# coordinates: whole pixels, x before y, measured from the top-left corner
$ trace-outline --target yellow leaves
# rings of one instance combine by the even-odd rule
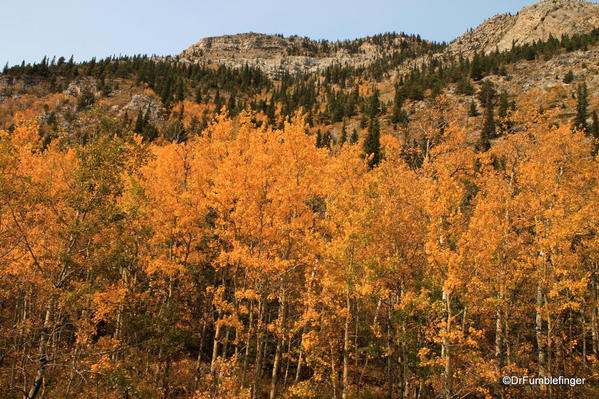
[[[298,383],[293,385],[283,394],[283,398],[288,399],[309,399],[318,398],[321,392],[321,388],[315,384],[311,381],[307,380],[308,381],[301,381]]]
[[[101,320],[110,320],[116,317],[116,311],[119,305],[123,305],[128,291],[125,287],[118,287],[104,292],[97,292],[92,295],[92,300],[94,304],[94,314],[93,318],[94,322],[98,322]]]
[[[102,374],[113,369],[114,366],[109,356],[107,355],[102,355],[100,359],[95,363],[90,366],[90,370],[93,374],[94,373]]]
[[[184,266],[176,262],[170,261],[166,259],[160,258],[157,258],[148,260],[145,271],[148,275],[159,274],[167,276],[173,277],[180,273],[184,273],[187,271]]]
[[[260,295],[253,289],[245,289],[241,288],[234,292],[234,294],[236,299],[246,299],[250,300],[257,301],[260,299]]]
[[[19,152],[24,156],[28,153],[34,152],[40,148],[40,137],[38,133],[38,125],[33,121],[26,121],[20,120],[16,125],[14,130],[10,136],[10,140],[12,145],[20,150]]]
[[[422,362],[425,364],[430,359],[431,355],[432,352],[430,348],[426,347],[423,347],[419,349],[417,353],[417,356],[420,360]]]
[[[320,340],[318,336],[316,331],[310,331],[302,335],[302,344],[303,348],[306,352],[310,352],[312,348],[320,343]]]

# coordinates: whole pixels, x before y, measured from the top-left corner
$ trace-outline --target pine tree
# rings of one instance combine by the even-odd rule
[[[368,120],[364,114],[363,114],[360,120],[360,126],[363,130],[364,129],[368,126]]]
[[[141,108],[138,112],[136,119],[134,130],[134,132],[139,133],[137,134],[142,134],[144,129],[144,116],[141,110]]]
[[[470,75],[471,78],[476,81],[480,80],[483,76],[483,70],[481,62],[481,57],[479,54],[475,54],[475,55],[472,61]]]
[[[329,149],[331,149],[333,142],[333,140],[331,132],[328,129],[322,136],[321,146],[324,148],[325,147]]]
[[[489,102],[485,110],[485,115],[482,129],[480,138],[479,149],[482,151],[487,151],[490,147],[490,140],[496,136],[496,126],[494,116],[494,110],[493,103]]]
[[[235,115],[237,110],[235,96],[232,92],[228,100],[227,108],[230,115]]]
[[[588,132],[589,128],[587,123],[588,115],[588,94],[586,82],[582,84],[578,86],[576,98],[577,98],[576,112],[576,116],[574,121],[574,125],[575,129],[586,132]]]
[[[197,104],[201,104],[202,102],[202,91],[200,86],[198,86],[196,90],[195,97],[195,101]]]
[[[500,96],[499,101],[498,113],[498,117],[503,118],[507,117],[508,112],[510,105],[508,99],[508,95],[506,91],[503,91]]]
[[[372,119],[379,115],[381,112],[382,107],[381,104],[379,97],[379,93],[378,89],[375,89],[368,102],[367,116]]]
[[[475,117],[479,115],[479,113],[475,102],[473,101],[471,101],[468,113],[468,116],[473,117]]]
[[[218,89],[217,88],[214,100],[215,108],[215,112],[220,113],[221,110],[223,105],[222,98],[220,94],[220,90]]]
[[[508,95],[506,91],[503,91],[500,96],[499,101],[498,109],[499,125],[498,127],[501,133],[505,135],[511,127],[511,123],[507,120],[510,107],[510,104],[508,99]]]
[[[572,71],[573,70],[569,70],[564,77],[563,80],[564,83],[567,84],[571,83],[574,79],[574,75]]]
[[[591,134],[595,142],[594,143],[594,154],[597,154],[599,151],[599,120],[598,115],[596,111],[593,111],[592,116]]]
[[[487,80],[482,83],[482,84],[478,94],[478,98],[480,102],[482,107],[486,108],[489,104],[493,104],[497,93],[495,87],[493,83]]]
[[[471,83],[469,78],[465,75],[463,78],[458,81],[456,88],[456,93],[466,95],[470,95],[474,94],[474,88]]]
[[[401,102],[395,101],[392,112],[391,118],[391,122],[395,125],[397,124],[406,125],[409,123],[409,117],[407,113],[403,108]]]
[[[356,144],[359,140],[359,136],[357,130],[354,128],[352,131],[351,136],[350,134],[349,140],[350,144]]]
[[[322,142],[322,134],[320,129],[317,130],[316,139],[316,146],[317,148],[321,148],[323,147]]]
[[[177,87],[177,99],[178,101],[182,101],[185,99],[185,95],[184,84],[183,80],[180,80]]]
[[[363,146],[363,150],[365,154],[368,158],[368,164],[370,168],[374,168],[381,160],[380,130],[379,122],[376,118],[372,118],[369,125],[367,135],[364,142]]]
[[[593,111],[592,116],[592,120],[591,131],[592,137],[596,139],[597,140],[599,140],[599,122],[598,115],[596,111]]]
[[[340,145],[343,145],[347,140],[347,131],[345,123],[343,123],[340,135],[340,140],[339,138]]]

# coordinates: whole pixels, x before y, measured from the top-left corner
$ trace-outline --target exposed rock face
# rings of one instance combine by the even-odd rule
[[[91,79],[87,78],[88,79],[75,80],[70,82],[68,86],[63,92],[64,95],[69,96],[76,97],[80,96],[86,90],[94,94],[97,98],[100,94],[96,82]]]
[[[234,67],[240,67],[247,65],[259,68],[273,78],[283,72],[296,73],[300,72],[309,73],[321,71],[330,65],[344,65],[363,66],[368,65],[381,56],[393,52],[402,42],[409,39],[400,36],[391,44],[381,45],[367,38],[346,42],[325,43],[295,36],[287,37],[254,33],[243,34],[206,38],[182,52],[177,58],[180,62],[195,63],[212,63]],[[497,50],[502,51],[509,50],[513,44],[520,45],[535,41],[548,39],[551,34],[558,39],[564,34],[588,33],[599,26],[599,4],[575,0],[545,0],[523,8],[517,15],[503,14],[491,18],[472,31],[452,41],[444,53],[437,53],[436,57],[445,55],[471,57],[476,51],[488,53]],[[405,68],[399,67],[399,73],[421,64],[430,59],[430,55],[407,62]]]
[[[149,113],[149,117],[151,120],[160,122],[164,121],[164,111],[161,105],[157,100],[150,96],[145,94],[137,94],[139,95],[134,95],[129,103],[123,107],[122,112],[128,112],[132,117],[141,110],[142,113]]]
[[[517,15],[506,14],[498,15],[486,21],[473,31],[468,32],[450,43],[447,51],[453,55],[461,54],[466,57],[472,56],[477,51],[487,53],[497,50],[502,51],[511,49],[512,44],[520,45],[541,40],[546,40],[551,36],[559,38],[564,34],[569,35],[587,33],[599,27],[599,4],[584,1],[568,0],[545,0],[523,8]]]
[[[192,63],[206,63],[210,62],[231,67],[242,67],[246,65],[259,68],[273,78],[283,72],[296,73],[309,73],[316,72],[332,65],[367,65],[386,52],[391,51],[409,38],[401,36],[396,37],[392,43],[386,46],[376,45],[368,38],[345,42],[325,43],[295,36],[287,37],[254,33],[243,34],[206,38],[188,48],[178,56],[178,61]]]

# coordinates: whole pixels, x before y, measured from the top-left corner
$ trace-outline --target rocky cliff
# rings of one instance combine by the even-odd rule
[[[518,45],[546,40],[551,36],[558,38],[565,34],[569,35],[587,33],[599,27],[599,4],[586,1],[564,0],[545,0],[525,7],[515,15],[503,14],[490,18],[475,29],[466,33],[449,44],[447,52],[455,55],[460,54],[466,57],[472,56],[476,51],[487,53],[497,50],[502,51],[509,50],[513,44]]]
[[[320,71],[331,65],[367,66],[383,56],[392,53],[414,37],[399,35],[392,36],[390,40],[382,41],[371,38],[365,38],[341,42],[316,41],[296,36],[287,37],[255,33],[240,34],[206,38],[191,46],[176,57],[182,63],[211,63],[233,67],[240,67],[247,65],[260,68],[270,76],[275,77],[282,73],[312,73]],[[570,35],[589,32],[599,27],[599,4],[587,1],[567,0],[545,0],[525,7],[516,14],[503,14],[492,17],[475,29],[468,32],[451,42],[444,52],[433,55],[429,54],[407,63],[403,68],[399,66],[399,71],[408,70],[412,67],[424,63],[432,57],[445,55],[470,57],[476,52],[488,53],[497,50],[502,51],[509,50],[513,44],[520,45],[535,41],[548,39],[551,35],[559,39],[563,34]]]
[[[340,42],[316,41],[296,36],[287,37],[255,33],[240,34],[206,38],[191,46],[180,54],[177,58],[180,62],[189,63],[212,63],[234,67],[240,67],[247,65],[254,67],[258,67],[272,77],[284,72],[295,73],[311,73],[321,71],[330,65],[349,65],[356,66],[367,65],[385,54],[389,54],[407,42],[417,40],[412,37],[401,35],[391,34],[377,38],[365,38]]]

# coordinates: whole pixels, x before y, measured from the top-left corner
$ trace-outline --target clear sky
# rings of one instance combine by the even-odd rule
[[[161,55],[176,54],[203,37],[248,32],[295,34],[316,39],[350,39],[367,35],[391,31],[421,34],[422,38],[439,41],[449,41],[495,14],[507,12],[514,13],[534,0],[322,0],[161,0],[0,0],[0,68],[7,62],[12,65],[22,62],[38,61],[44,56],[73,56],[80,61],[96,56],[100,58],[110,55],[156,54]]]

